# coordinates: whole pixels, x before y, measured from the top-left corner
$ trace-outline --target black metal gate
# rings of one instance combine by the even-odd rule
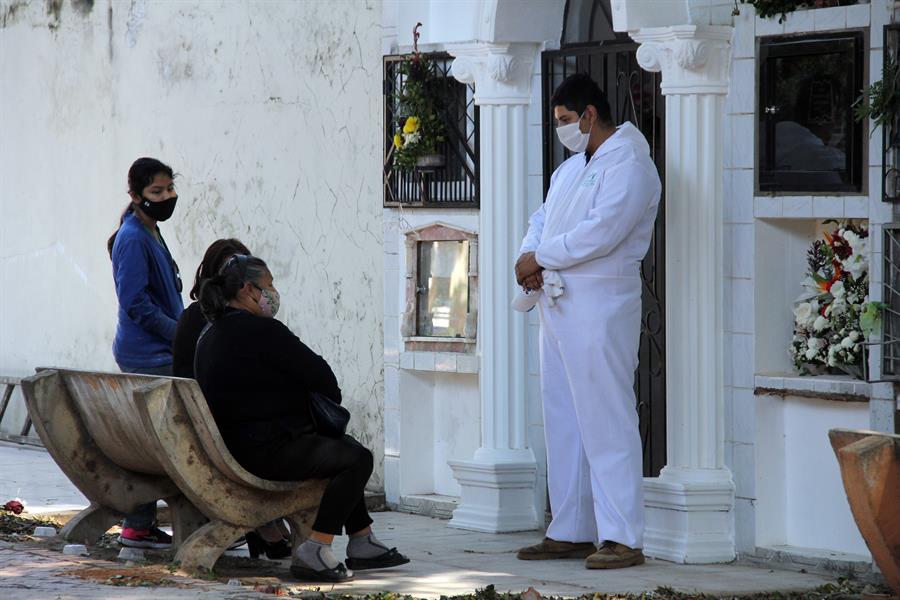
[[[648,140],[654,160],[664,182],[664,99],[660,92],[660,74],[643,71],[636,62],[637,45],[624,34],[618,34],[612,31],[608,0],[568,0],[566,8],[562,49],[544,52],[542,56],[543,130],[543,170],[545,195],[553,172],[567,158],[568,153],[557,140],[549,101],[553,91],[565,77],[578,72],[589,73],[606,91],[616,123],[630,121],[642,131]],[[641,268],[643,284],[640,362],[635,382],[640,428],[644,451],[644,476],[657,476],[666,462],[665,359],[665,206],[661,200],[653,241]]]

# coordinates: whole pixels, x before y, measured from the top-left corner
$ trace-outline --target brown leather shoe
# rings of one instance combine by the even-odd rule
[[[634,549],[622,544],[612,541],[605,541],[601,546],[598,551],[587,557],[585,564],[587,569],[615,569],[629,567],[644,564],[645,558],[641,549]]]
[[[544,538],[542,542],[534,545],[521,548],[517,553],[518,560],[546,560],[551,559],[586,558],[595,552],[596,548],[594,544],[589,542],[575,543],[566,541],[558,541],[548,538]]]

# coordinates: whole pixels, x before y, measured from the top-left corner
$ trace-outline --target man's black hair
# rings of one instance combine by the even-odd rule
[[[566,78],[554,91],[550,102],[551,108],[558,106],[564,106],[567,110],[571,110],[581,115],[588,105],[593,105],[598,113],[599,120],[607,126],[614,125],[612,118],[610,105],[605,94],[591,77],[585,73],[576,73]]]

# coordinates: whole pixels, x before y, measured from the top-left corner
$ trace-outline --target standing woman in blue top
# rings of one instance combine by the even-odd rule
[[[154,158],[138,158],[128,171],[129,194],[131,201],[122,216],[119,229],[110,237],[108,243],[119,306],[117,330],[113,346],[114,358],[123,372],[167,376],[172,375],[172,345],[178,320],[183,310],[182,284],[178,268],[167,247],[157,224],[171,218],[177,201],[172,168]],[[119,542],[127,546],[145,548],[168,548],[172,537],[156,528],[156,502],[140,507],[125,519]]]

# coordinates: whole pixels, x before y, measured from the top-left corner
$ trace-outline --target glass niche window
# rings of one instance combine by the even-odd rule
[[[407,350],[423,350],[465,352],[474,350],[477,298],[477,238],[474,233],[439,224],[434,224],[406,233],[407,266],[406,307],[402,329]]]
[[[460,338],[464,337],[467,316],[469,311],[469,293],[468,268],[469,242],[465,240],[455,241],[424,241],[418,243],[418,261],[416,331],[417,336]]]
[[[814,36],[763,38],[760,43],[758,127],[758,179],[760,192],[862,192],[864,128],[853,119],[852,105],[863,87],[864,57],[862,32],[841,32]]]

